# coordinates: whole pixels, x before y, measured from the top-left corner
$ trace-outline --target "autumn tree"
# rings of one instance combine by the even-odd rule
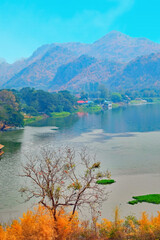
[[[18,103],[17,103],[15,95],[10,91],[5,90],[1,90],[3,91],[0,91],[0,102],[4,104],[6,104],[13,108],[14,110],[18,111],[19,107]]]
[[[0,91],[0,129],[2,130],[7,126],[5,125],[13,126],[17,127],[25,125],[24,124],[23,119],[23,115],[21,114],[19,104],[17,100],[15,95],[14,95],[12,91],[11,91],[4,90]]]
[[[76,153],[73,148],[66,147],[64,150],[60,149],[51,151],[47,149],[43,150],[37,157],[28,156],[28,162],[23,168],[23,173],[21,176],[27,178],[31,180],[32,184],[28,187],[21,188],[21,193],[24,193],[26,197],[26,200],[30,200],[32,198],[37,198],[39,203],[41,204],[51,212],[54,219],[54,223],[58,221],[58,214],[60,209],[68,207],[71,212],[70,216],[69,221],[71,221],[74,215],[76,210],[81,208],[83,206],[91,206],[100,205],[103,201],[107,199],[106,187],[107,186],[103,187],[97,184],[97,180],[104,177],[110,178],[110,174],[108,171],[104,173],[100,171],[100,162],[97,162],[95,156],[90,156],[86,149],[81,150],[80,153]]]

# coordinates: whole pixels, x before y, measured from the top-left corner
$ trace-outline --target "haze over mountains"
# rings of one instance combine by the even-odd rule
[[[94,83],[96,82],[105,84],[109,89],[136,89],[160,87],[160,44],[156,43],[144,38],[133,38],[119,32],[113,31],[92,44],[76,43],[55,43],[42,46],[33,53],[31,57],[19,61],[12,64],[9,64],[0,59],[0,88],[11,88],[34,87],[52,91],[62,89],[76,90],[78,87],[79,91],[86,83]]]

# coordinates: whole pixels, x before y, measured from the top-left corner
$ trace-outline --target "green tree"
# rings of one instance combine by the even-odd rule
[[[115,103],[117,102],[121,102],[122,101],[122,97],[120,93],[117,93],[115,92],[111,94],[111,101]]]

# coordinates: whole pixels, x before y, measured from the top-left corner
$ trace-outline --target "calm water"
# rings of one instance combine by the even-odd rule
[[[0,160],[0,221],[19,216],[26,209],[28,205],[22,203],[23,200],[18,192],[19,189],[22,184],[22,180],[18,175],[21,170],[21,165],[25,160],[24,154],[30,152],[33,154],[43,147],[49,145],[53,146],[70,145],[78,149],[83,146],[88,146],[91,151],[97,153],[97,159],[101,161],[104,168],[110,170],[114,179],[118,182],[108,188],[112,191],[106,204],[103,209],[111,216],[115,205],[119,205],[123,215],[131,213],[136,213],[148,209],[148,205],[138,205],[133,207],[125,203],[130,200],[133,195],[152,193],[158,193],[159,189],[160,174],[160,105],[153,104],[145,105],[133,106],[116,109],[96,114],[81,114],[70,116],[64,119],[48,119],[44,120],[20,130],[0,133],[0,143],[5,145],[5,153]],[[155,206],[150,208],[154,212],[159,209]]]

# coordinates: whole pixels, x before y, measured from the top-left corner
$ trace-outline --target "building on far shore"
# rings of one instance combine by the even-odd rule
[[[112,109],[112,102],[111,101],[107,101],[105,100],[103,105],[103,109]]]

